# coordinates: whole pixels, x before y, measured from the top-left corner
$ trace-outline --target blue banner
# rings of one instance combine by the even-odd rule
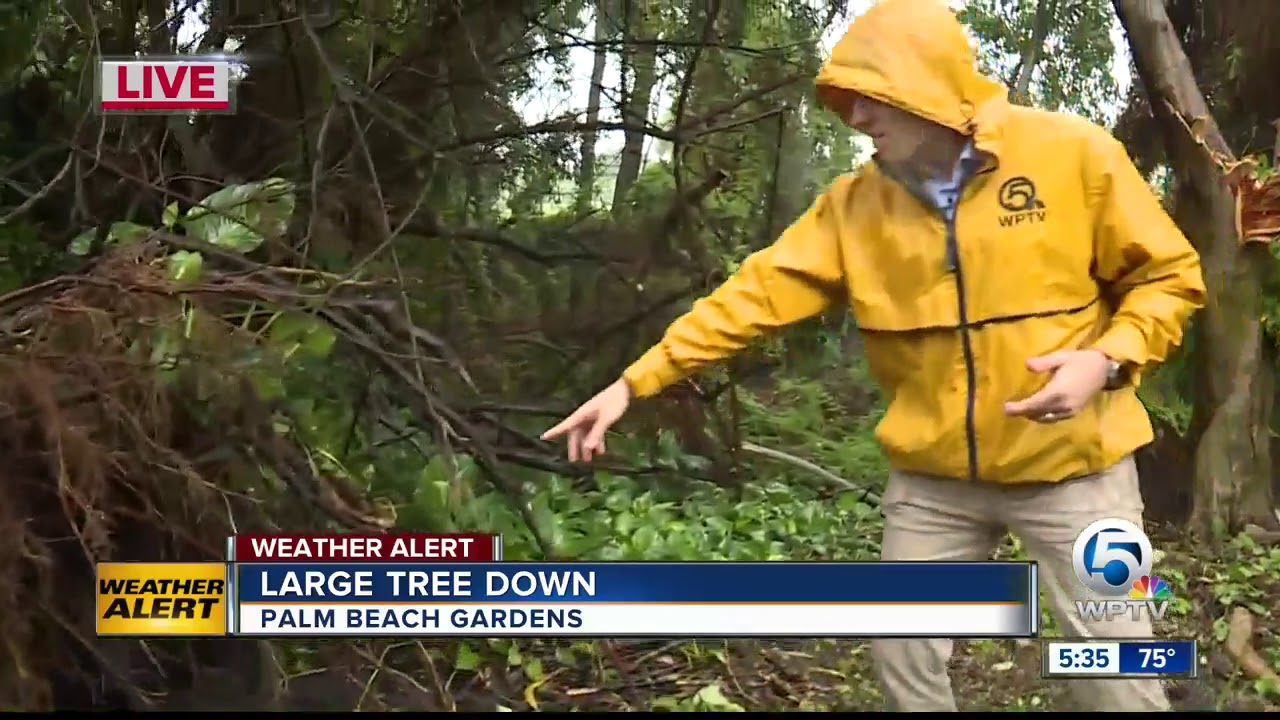
[[[1128,641],[1120,643],[1118,670],[1120,674],[1181,675],[1194,675],[1197,663],[1196,640],[1161,640],[1159,641]]]
[[[434,602],[625,603],[838,603],[1031,604],[1036,591],[1033,563],[795,563],[773,562],[749,563],[699,562],[685,563],[466,563],[430,564],[287,563],[237,564],[235,589],[239,602],[324,603]]]

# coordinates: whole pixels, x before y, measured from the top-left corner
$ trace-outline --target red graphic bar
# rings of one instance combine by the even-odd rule
[[[100,104],[100,109],[121,111],[138,110],[200,110],[213,111],[230,109],[231,105],[229,101],[165,100],[156,101],[146,100],[102,100]]]
[[[228,541],[229,561],[240,562],[451,562],[476,562],[500,560],[502,556],[501,536],[476,533],[425,533],[403,532],[382,534],[349,534],[293,533],[237,535]]]

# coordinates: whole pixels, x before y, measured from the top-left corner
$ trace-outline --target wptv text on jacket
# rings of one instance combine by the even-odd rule
[[[1076,542],[1075,564],[1082,581],[1076,608],[1100,630],[1087,638],[1043,638],[1040,596],[1035,562],[506,562],[500,536],[481,534],[257,534],[229,537],[223,562],[97,564],[98,635],[155,638],[179,636],[329,638],[351,637],[718,638],[883,638],[887,637],[1022,638],[1042,644],[1044,677],[1194,677],[1199,661],[1195,640],[1171,638],[1111,638],[1105,632],[1108,619],[1127,612],[1163,615],[1174,595],[1168,583],[1151,573],[1149,543],[1131,541],[1132,525],[1095,524]]]

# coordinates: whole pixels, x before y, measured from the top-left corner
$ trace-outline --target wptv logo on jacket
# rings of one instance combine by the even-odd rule
[[[1139,620],[1145,611],[1152,620],[1160,620],[1165,616],[1174,597],[1169,584],[1163,579],[1153,574],[1154,553],[1150,541],[1142,529],[1130,521],[1118,518],[1107,518],[1093,523],[1080,533],[1074,544],[1072,555],[1075,574],[1082,585],[1095,595],[1092,599],[1075,601],[1075,608],[1080,617],[1087,620],[1111,620],[1126,616]]]

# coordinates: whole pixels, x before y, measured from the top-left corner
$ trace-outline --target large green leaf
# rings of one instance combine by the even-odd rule
[[[191,208],[179,222],[188,234],[202,241],[240,253],[250,252],[261,246],[268,238],[275,239],[284,236],[296,205],[296,198],[292,183],[279,178],[270,178],[260,182],[228,186],[215,191],[195,207]]]
[[[328,354],[336,340],[336,335],[330,326],[311,315],[295,312],[284,312],[272,322],[268,337],[272,344],[282,349],[286,357],[291,357],[300,351],[304,356],[323,357]]]

